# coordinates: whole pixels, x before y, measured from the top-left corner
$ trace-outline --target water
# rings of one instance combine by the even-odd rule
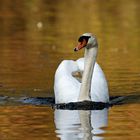
[[[97,36],[99,44],[99,52],[97,60],[105,72],[109,84],[110,96],[123,95],[123,96],[132,95],[133,99],[130,97],[128,103],[110,108],[104,116],[106,121],[105,125],[96,127],[103,133],[99,134],[94,134],[93,130],[95,129],[92,122],[96,121],[98,119],[94,119],[94,111],[73,111],[65,111],[70,114],[67,119],[63,115],[64,111],[58,111],[59,117],[55,118],[57,110],[56,111],[47,106],[21,105],[10,102],[8,104],[2,104],[0,107],[1,111],[0,116],[1,119],[0,130],[1,139],[5,140],[16,139],[31,139],[63,139],[83,139],[110,139],[114,140],[119,139],[139,139],[140,126],[139,122],[140,118],[139,104],[140,100],[139,96],[140,96],[140,43],[139,37],[140,33],[139,22],[139,10],[140,0],[111,0],[107,2],[104,0],[81,0],[77,1],[71,0],[67,1],[61,0],[61,2],[57,1],[41,0],[31,1],[21,0],[7,1],[1,0],[0,11],[0,93],[1,95],[13,97],[30,96],[36,97],[37,96],[44,97],[53,96],[53,81],[56,68],[63,59],[77,59],[83,56],[83,51],[76,53],[72,52],[77,42],[78,37],[85,32],[92,32]],[[65,123],[61,123],[61,119],[65,119]],[[73,122],[74,118],[73,119],[75,113],[75,122]],[[80,120],[85,120],[86,124]],[[56,126],[59,121],[60,126]],[[64,129],[60,128],[61,125]]]

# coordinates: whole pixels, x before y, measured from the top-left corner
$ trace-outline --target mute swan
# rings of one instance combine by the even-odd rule
[[[95,36],[94,36],[90,33],[85,33],[79,37],[78,44],[74,51],[77,51],[83,48],[85,48],[85,53],[84,58],[81,58],[75,61],[71,60],[66,60],[62,61],[56,71],[55,76],[54,84],[55,100],[56,103],[65,103],[81,101],[87,100],[92,101],[99,102],[103,102],[105,103],[109,102],[108,87],[108,85],[106,79],[102,70],[98,64],[96,63],[96,59],[98,47],[98,44]],[[82,82],[78,81],[73,75],[72,77],[72,73],[78,71],[83,71]]]

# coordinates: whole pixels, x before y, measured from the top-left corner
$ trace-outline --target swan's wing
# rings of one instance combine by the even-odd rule
[[[108,87],[107,81],[103,72],[100,66],[96,63],[95,64],[92,78],[91,91],[91,97],[92,101],[101,102],[109,102]]]
[[[78,71],[79,69],[77,64],[76,61],[70,60],[65,60],[63,61],[62,61],[56,71],[55,76],[54,86],[55,98],[55,102],[57,103],[61,103],[76,102],[78,100],[80,88],[80,83],[72,76],[72,72],[74,71]]]

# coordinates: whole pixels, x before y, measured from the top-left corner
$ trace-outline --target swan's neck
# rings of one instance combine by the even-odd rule
[[[84,70],[82,80],[81,86],[80,93],[78,101],[91,100],[90,95],[91,84],[92,76],[94,68],[94,67],[96,60],[98,47],[94,47],[96,46],[89,48],[85,48],[85,59]]]

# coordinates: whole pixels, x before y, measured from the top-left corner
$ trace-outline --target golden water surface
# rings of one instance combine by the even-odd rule
[[[99,44],[99,52],[97,60],[105,72],[109,84],[110,96],[123,95],[137,95],[139,98],[140,92],[140,15],[140,0],[66,0],[33,0],[0,0],[0,95],[17,96],[53,96],[53,90],[54,74],[57,67],[63,59],[77,59],[83,56],[83,50],[77,53],[73,53],[73,49],[77,43],[77,40],[80,35],[86,32],[91,32],[97,36]],[[20,139],[18,140],[27,139],[39,139],[43,140],[50,139],[60,139],[55,135],[59,135],[55,131],[54,116],[53,112],[54,110],[46,106],[28,106],[4,105],[0,107],[0,116],[1,120],[0,127],[0,135],[2,140]],[[120,139],[126,140],[131,139],[139,140],[140,126],[140,110],[139,112],[140,102],[138,98],[127,104],[113,107],[109,109],[108,123],[108,127],[105,128],[106,133],[102,135],[103,139],[109,139],[113,140]]]

